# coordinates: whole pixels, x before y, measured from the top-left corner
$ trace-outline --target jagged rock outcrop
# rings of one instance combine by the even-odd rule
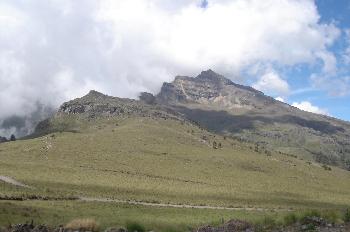
[[[177,76],[172,83],[164,83],[159,94],[157,96],[157,102],[164,104],[181,104],[198,103],[203,105],[208,105],[220,107],[225,110],[229,110],[239,108],[249,110],[256,108],[261,108],[266,105],[272,103],[279,104],[283,104],[273,100],[273,98],[266,96],[261,92],[250,87],[239,85],[234,83],[230,80],[210,70],[203,72],[195,78],[183,76]]]
[[[147,104],[154,105],[156,103],[156,99],[154,95],[150,93],[144,92],[142,92],[139,97],[140,101],[141,101]]]
[[[71,101],[62,104],[57,113],[76,114],[84,114],[90,117],[101,116],[115,115],[119,115],[124,114],[124,115],[133,114],[141,114],[146,112],[147,110],[141,103],[135,100],[118,98],[109,96],[93,90],[91,90],[88,94],[81,98],[75,99]]]

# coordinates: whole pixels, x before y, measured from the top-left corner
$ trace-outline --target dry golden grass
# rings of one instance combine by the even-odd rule
[[[20,188],[4,183],[0,183],[0,196],[32,196],[67,197],[78,196],[161,203],[238,207],[287,208],[299,209],[322,208],[345,209],[350,203],[350,172],[334,167],[331,171],[325,170],[318,164],[273,152],[269,154],[254,151],[254,147],[236,140],[212,134],[193,125],[171,120],[163,120],[141,117],[135,118],[113,118],[85,121],[76,119],[79,123],[84,123],[76,133],[67,132],[55,133],[39,138],[0,144],[0,175],[8,176],[25,184],[35,187],[35,189]],[[212,149],[213,141],[223,144],[221,149]]]
[[[93,219],[74,219],[65,225],[65,228],[77,231],[98,231],[98,226],[97,222]]]

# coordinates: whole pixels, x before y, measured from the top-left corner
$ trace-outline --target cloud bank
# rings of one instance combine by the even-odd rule
[[[279,77],[277,72],[269,73],[267,67],[283,68],[305,63],[312,65],[321,61],[324,72],[332,72],[336,65],[336,60],[329,48],[338,37],[340,33],[338,28],[332,24],[322,24],[314,1],[310,0],[215,0],[203,2],[194,0],[131,0],[125,1],[103,0],[42,0],[34,1],[14,0],[0,1],[0,122],[6,118],[14,115],[23,116],[33,113],[37,108],[37,102],[56,107],[64,101],[85,94],[92,88],[111,95],[123,97],[136,97],[140,91],[157,92],[163,81],[169,81],[176,75],[195,75],[201,71],[211,68],[233,79],[244,70],[260,67],[259,72],[266,73],[257,80],[256,86],[266,89],[265,83],[272,80],[275,85],[266,90],[280,94],[288,91],[287,82]]]
[[[316,106],[312,105],[312,103],[308,101],[303,101],[299,103],[297,102],[295,102],[291,105],[305,111],[313,113],[321,114],[325,115],[329,115],[328,111],[326,109],[322,109]]]
[[[270,70],[260,77],[259,79],[252,87],[256,89],[264,92],[268,92],[270,94],[278,96],[284,96],[288,95],[290,91],[288,82],[281,78],[275,71],[271,70]]]

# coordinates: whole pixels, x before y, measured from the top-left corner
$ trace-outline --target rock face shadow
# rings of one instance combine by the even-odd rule
[[[313,120],[309,120],[299,117],[291,115],[273,116],[267,115],[265,116],[249,114],[241,115],[232,115],[225,111],[204,110],[200,109],[192,109],[182,106],[174,106],[173,108],[182,113],[190,120],[194,121],[198,123],[202,126],[216,132],[225,132],[238,133],[244,130],[252,130],[256,129],[256,123],[272,124],[276,123],[289,124],[295,124],[299,126],[311,129],[326,134],[334,134],[338,132],[345,132],[345,129],[341,127],[335,126],[328,122],[324,121]]]

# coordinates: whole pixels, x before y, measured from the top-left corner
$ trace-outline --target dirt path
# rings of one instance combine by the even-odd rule
[[[154,203],[144,202],[140,201],[111,199],[105,198],[96,198],[84,197],[80,197],[77,199],[81,201],[92,202],[98,202],[123,203],[127,204],[147,206],[156,207],[160,207],[181,208],[204,209],[223,210],[227,210],[238,211],[242,210],[249,211],[271,211],[275,212],[280,211],[291,211],[293,210],[287,209],[270,209],[266,208],[244,207],[232,207],[210,206],[201,205],[201,206],[196,205],[176,204]],[[30,186],[22,183],[10,177],[4,176],[0,176],[0,181],[17,186],[27,188],[34,188]]]
[[[2,181],[9,184],[21,187],[28,188],[34,188],[32,187],[17,181],[14,179],[10,177],[5,176],[1,176],[0,174],[0,181]]]
[[[143,202],[135,201],[122,200],[103,198],[97,198],[81,197],[79,198],[81,201],[92,202],[104,202],[119,203],[123,203],[137,205],[156,207],[163,207],[178,208],[182,208],[203,209],[223,210],[242,211],[240,210],[250,211],[265,211],[263,212],[270,211],[276,212],[279,211],[293,211],[289,209],[274,209],[260,208],[240,207],[230,207],[210,206],[204,206],[188,205],[184,204],[182,205],[174,204],[154,203]]]

